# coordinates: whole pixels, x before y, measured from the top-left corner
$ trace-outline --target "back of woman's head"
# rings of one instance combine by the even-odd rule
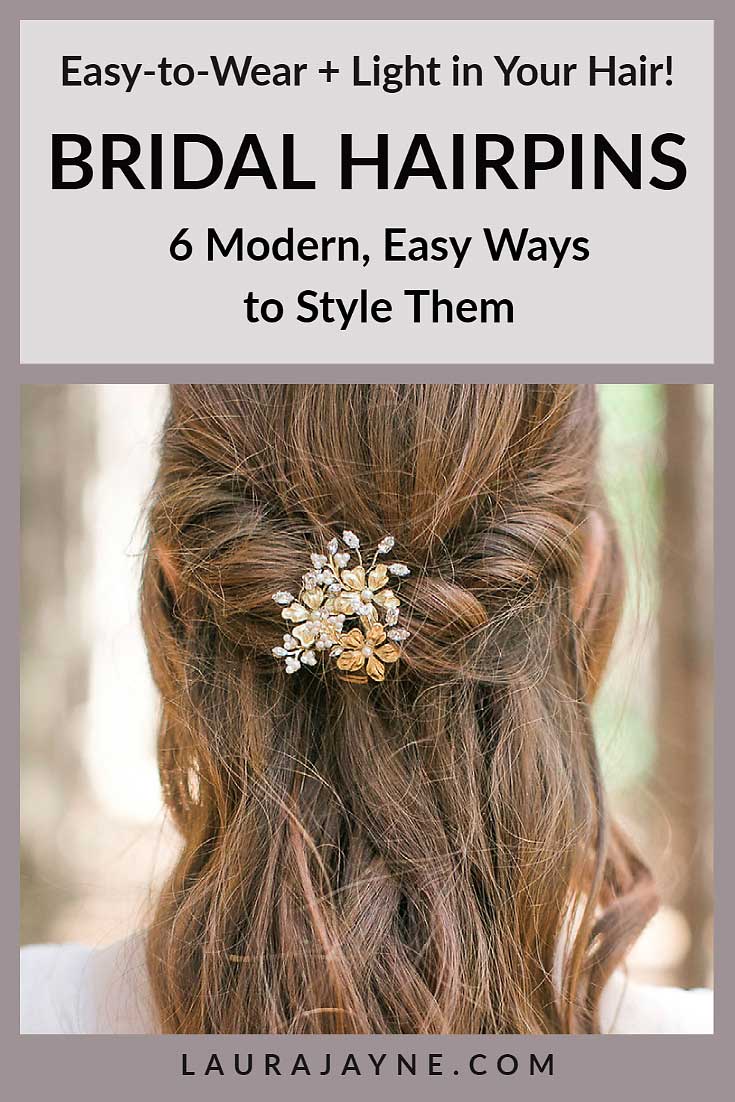
[[[594,390],[574,385],[207,385],[174,387],[153,497],[142,596],[143,617],[153,672],[162,697],[159,761],[166,801],[184,840],[179,861],[161,894],[148,936],[149,970],[162,1030],[173,1032],[469,1033],[588,1032],[596,1029],[599,991],[655,908],[649,877],[607,815],[590,720],[590,706],[614,632],[621,599],[620,555],[597,479],[598,426]],[[412,573],[401,582],[402,618],[411,634],[382,683],[356,684],[342,678],[332,662],[288,676],[270,653],[285,629],[271,594],[296,588],[312,554],[346,527],[373,546],[388,532]]]

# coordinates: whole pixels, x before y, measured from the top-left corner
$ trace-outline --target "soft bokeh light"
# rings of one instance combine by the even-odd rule
[[[148,668],[139,621],[137,596],[141,554],[144,542],[144,504],[155,474],[156,455],[154,446],[165,412],[167,396],[166,386],[125,384],[95,387],[98,440],[97,466],[85,492],[85,515],[93,551],[86,614],[94,644],[90,649],[91,662],[84,759],[94,794],[110,815],[141,822],[150,821],[160,809],[161,803],[152,737],[156,723],[157,703]]]

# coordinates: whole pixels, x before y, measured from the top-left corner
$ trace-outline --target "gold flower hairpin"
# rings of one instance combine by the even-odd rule
[[[336,659],[336,665],[346,679],[361,682],[384,680],[386,664],[396,663],[401,656],[397,645],[408,639],[410,633],[398,624],[401,601],[389,584],[395,585],[411,571],[403,563],[393,562],[388,565],[378,560],[393,549],[396,540],[391,536],[384,536],[378,544],[369,566],[364,565],[359,538],[350,529],[342,532],[343,549],[337,537],[329,541],[324,554],[311,554],[312,569],[304,574],[298,597],[285,590],[279,590],[271,596],[282,608],[281,617],[293,625],[283,637],[283,645],[274,647],[272,653],[278,659],[283,659],[286,673],[291,674],[306,666],[315,667],[320,656]]]

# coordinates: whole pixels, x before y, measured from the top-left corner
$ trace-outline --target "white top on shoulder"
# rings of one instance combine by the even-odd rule
[[[58,945],[50,944],[26,946],[20,952],[20,1033],[47,1034],[149,1034],[156,1031],[151,1025],[153,1019],[142,940],[134,937],[97,950],[74,944]]]
[[[78,945],[33,945],[21,949],[21,1032],[39,1034],[149,1034],[155,1032],[142,940],[135,937],[100,950],[94,950]],[[603,1032],[611,1034],[705,1034],[713,1032],[713,992],[707,989],[687,990],[638,984],[630,981],[620,972],[615,974],[603,992],[600,1009]]]
[[[712,1034],[714,1030],[714,998],[712,989],[702,988],[688,990],[675,987],[640,984],[629,980],[622,970],[613,974],[602,994],[600,1002],[600,1017],[603,1034]]]

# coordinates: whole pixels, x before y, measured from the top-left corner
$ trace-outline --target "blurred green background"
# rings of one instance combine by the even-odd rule
[[[627,595],[625,613],[609,675],[596,703],[595,716],[599,747],[608,784],[613,792],[626,791],[631,785],[643,784],[655,758],[656,743],[650,677],[659,596],[657,535],[659,531],[663,492],[662,482],[664,407],[664,388],[656,385],[600,385],[599,396],[603,427],[602,452],[603,473],[610,504],[618,528],[627,566]]]

